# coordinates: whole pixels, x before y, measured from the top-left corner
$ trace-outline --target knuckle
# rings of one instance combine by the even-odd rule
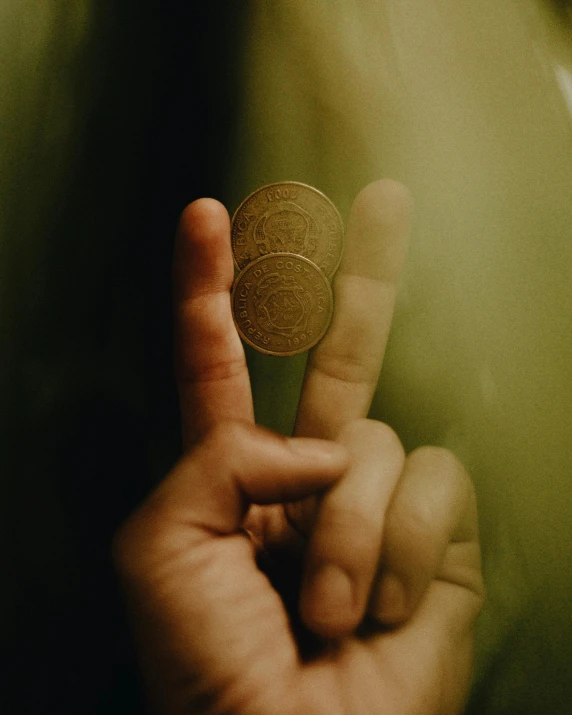
[[[443,471],[455,471],[463,468],[457,457],[448,449],[442,446],[430,445],[424,445],[417,448],[411,452],[410,458],[416,461],[420,461],[427,465],[436,467]]]
[[[385,450],[395,454],[404,455],[404,449],[400,439],[396,432],[387,424],[373,420],[369,420],[370,428],[374,430],[378,440],[383,446]]]
[[[400,459],[404,459],[405,455],[403,446],[399,437],[392,427],[387,424],[380,421],[366,418],[361,418],[352,421],[345,427],[341,437],[342,441],[367,440],[377,445],[389,457],[394,457]]]
[[[415,543],[425,543],[433,530],[429,514],[423,508],[416,508],[410,505],[406,508],[400,505],[396,505],[396,507],[389,512],[387,519],[387,530],[390,535],[397,533],[407,541]]]
[[[364,515],[358,511],[346,510],[341,510],[335,513],[330,513],[321,520],[319,532],[314,532],[312,548],[313,560],[322,563],[326,561],[336,563],[349,573],[358,577],[376,564],[380,558],[382,524],[376,521],[369,515]]]
[[[438,550],[435,542],[434,527],[428,514],[421,509],[394,510],[388,517],[386,532],[386,541],[392,545],[392,549],[396,558],[400,561],[410,561],[413,557],[417,563],[432,564],[438,560]]]
[[[407,459],[413,466],[430,472],[440,479],[441,482],[452,483],[464,489],[470,494],[474,491],[473,483],[463,464],[454,453],[445,447],[432,445],[424,445],[413,450]]]

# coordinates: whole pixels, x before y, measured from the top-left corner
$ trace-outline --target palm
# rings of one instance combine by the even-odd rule
[[[421,554],[438,562],[407,616],[388,610],[379,581],[372,572],[352,613],[332,621],[323,618],[323,600],[305,591],[288,596],[289,577],[274,590],[255,565],[243,536],[212,544],[213,562],[233,573],[232,589],[225,578],[216,628],[258,635],[249,640],[247,659],[240,639],[232,640],[238,649],[235,662],[248,662],[248,671],[267,674],[255,683],[274,683],[274,690],[283,696],[294,672],[297,679],[297,712],[352,713],[454,713],[460,707],[470,669],[471,627],[481,602],[478,547],[473,506],[457,497],[451,501],[453,514],[445,544],[438,554]],[[295,427],[295,435],[344,440],[358,463],[368,436],[350,426],[368,413],[384,354],[409,227],[409,200],[402,187],[391,182],[378,182],[364,189],[354,204],[348,227],[345,256],[334,283],[336,306],[331,329],[310,355]],[[189,447],[213,425],[227,419],[253,422],[253,405],[243,350],[230,314],[229,288],[233,278],[228,215],[220,204],[209,201],[195,204],[181,220],[174,265],[176,325],[176,365],[185,443]],[[260,547],[273,558],[289,558],[293,564],[307,562],[306,554],[330,548],[343,552],[359,525],[340,524],[337,532],[335,519],[319,523],[324,513],[338,516],[344,499],[351,502],[362,490],[357,475],[354,482],[329,497],[331,510],[309,499],[282,507],[253,507],[243,523]],[[416,474],[415,459],[407,461],[388,430],[381,430],[381,441],[365,466],[389,461],[387,480],[393,488],[402,470],[412,482]],[[323,637],[313,655],[302,661],[286,613],[289,597],[294,605],[300,598],[303,617],[311,632]],[[395,524],[386,524],[374,538],[383,541],[382,573],[403,555]],[[245,614],[242,625],[236,623],[236,608],[226,615],[225,606],[244,599],[244,584],[248,584],[249,604],[258,603]],[[381,515],[387,510],[392,494],[388,488],[374,505]],[[329,541],[318,544],[310,533],[330,530]],[[419,537],[414,523],[406,539]],[[401,624],[398,628],[380,627],[380,622]],[[362,620],[366,609],[376,620]],[[216,579],[204,587],[217,591]],[[246,677],[239,667],[233,677]],[[283,563],[277,573],[286,574]]]

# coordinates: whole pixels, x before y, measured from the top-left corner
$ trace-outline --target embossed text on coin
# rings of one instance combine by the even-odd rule
[[[327,330],[333,311],[333,296],[328,280],[309,259],[289,253],[275,253],[257,259],[244,268],[235,281],[231,297],[234,320],[240,335],[249,344],[263,353],[283,356],[296,354],[307,350],[317,343]]]
[[[304,256],[316,264],[331,279],[339,264],[343,249],[343,223],[337,210],[328,198],[315,188],[296,182],[282,182],[265,186],[254,192],[243,201],[233,216],[232,225],[232,247],[235,263],[240,270],[257,257],[278,252],[289,252]]]

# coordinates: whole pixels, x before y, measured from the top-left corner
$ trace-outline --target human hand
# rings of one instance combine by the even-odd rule
[[[423,447],[407,456],[391,428],[366,418],[383,357],[408,233],[410,199],[401,185],[382,180],[367,187],[356,197],[348,225],[345,256],[334,283],[335,313],[329,332],[310,355],[293,439],[282,438],[254,425],[252,400],[243,349],[231,318],[229,291],[233,276],[228,213],[217,201],[200,200],[188,207],[181,218],[175,255],[176,364],[186,455],[123,528],[116,539],[116,559],[125,587],[148,690],[157,712],[250,715],[452,714],[461,711],[469,683],[474,623],[483,599],[474,493],[470,480],[455,457],[441,448]],[[276,555],[278,572],[286,554],[303,572],[298,604],[302,622],[322,646],[307,658],[295,620],[289,621],[284,601],[257,564],[257,551]]]

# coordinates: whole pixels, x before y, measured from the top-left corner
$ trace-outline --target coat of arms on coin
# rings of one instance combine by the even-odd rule
[[[231,238],[235,263],[240,270],[257,258],[277,252],[288,252],[303,256],[315,263],[326,276],[331,278],[339,264],[343,249],[343,223],[337,210],[328,198],[315,188],[296,182],[282,182],[265,186],[254,192],[242,202],[233,216]]]
[[[327,330],[333,313],[333,296],[328,280],[309,259],[289,253],[274,253],[256,259],[244,268],[235,281],[231,297],[234,320],[239,333],[246,342],[260,351],[272,355],[293,355],[307,350],[317,343]]]

